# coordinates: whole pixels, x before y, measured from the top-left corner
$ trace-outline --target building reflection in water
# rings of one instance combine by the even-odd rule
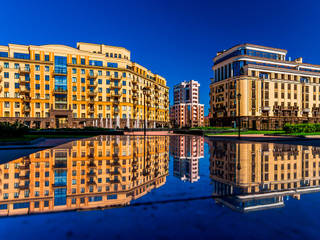
[[[213,182],[214,190],[214,194],[217,202],[227,206],[235,210],[243,212],[259,210],[280,207],[284,206],[284,198],[290,197],[300,199],[300,194],[316,192],[320,191],[320,147],[263,143],[244,143],[222,142],[210,142],[210,175]]]
[[[200,179],[199,172],[199,159],[204,157],[204,138],[200,136],[190,136],[182,135],[180,136],[172,136],[170,140],[170,152],[174,159],[173,164],[173,176],[177,177],[183,181],[189,181],[192,183],[197,181]]]
[[[169,137],[165,136],[136,137],[118,136],[101,136],[72,142],[50,149],[45,150],[17,159],[5,164],[0,165],[0,216],[47,212],[102,208],[108,208],[127,205],[133,200],[146,194],[153,189],[164,185],[168,174],[169,150]]]

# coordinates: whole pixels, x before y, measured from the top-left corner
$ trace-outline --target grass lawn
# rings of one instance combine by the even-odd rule
[[[246,131],[241,131],[241,134],[285,134],[285,132],[283,131],[261,131],[253,130],[250,130]],[[238,135],[238,132],[236,131],[234,132],[218,133],[209,133],[205,134],[206,136],[223,135]]]

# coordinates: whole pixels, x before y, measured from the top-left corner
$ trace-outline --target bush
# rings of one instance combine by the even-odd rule
[[[8,122],[0,122],[0,137],[17,137],[22,136],[27,133],[29,128],[25,125],[17,121],[16,122],[12,124]]]
[[[314,124],[308,123],[303,123],[301,124],[285,124],[283,128],[283,130],[287,133],[309,133],[320,132],[320,124],[318,123]]]

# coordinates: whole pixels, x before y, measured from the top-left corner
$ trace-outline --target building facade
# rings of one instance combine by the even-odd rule
[[[169,122],[169,92],[165,79],[142,66],[131,61],[130,51],[124,48],[99,44],[77,43],[77,48],[61,45],[45,45],[41,46],[8,44],[8,46],[0,46],[0,121],[12,122],[18,120],[23,122],[31,127],[42,128],[74,127],[93,126],[109,128],[138,128],[144,125],[144,102],[146,107],[146,116],[148,128],[168,126]]]
[[[116,207],[128,205],[132,201],[165,184],[168,173],[169,155],[169,136],[134,137],[114,136],[100,136],[93,138],[71,142],[54,148],[37,152],[0,165],[0,216],[16,215],[49,212]]]
[[[213,60],[214,64],[212,68],[215,76],[211,79],[210,92],[210,110],[214,125],[223,125],[236,126],[236,118],[240,116],[241,127],[253,129],[277,129],[282,128],[285,123],[304,123],[308,122],[315,123],[320,122],[320,66],[311,64],[303,63],[302,58],[298,58],[292,61],[287,55],[286,50],[249,44],[241,44],[219,53]]]
[[[210,175],[213,182],[215,200],[235,210],[244,212],[249,211],[254,211],[279,207],[283,207],[285,204],[284,199],[289,196],[299,200],[302,194],[316,192],[320,192],[320,148],[311,146],[292,145],[268,143],[241,143],[219,142],[209,142],[210,154]]]
[[[204,138],[199,136],[172,136],[170,140],[170,152],[173,157],[173,175],[183,181],[196,182],[200,179],[199,168],[199,160],[204,157]]]
[[[174,104],[170,108],[170,117],[172,126],[177,127],[195,127],[204,125],[204,105],[199,103],[199,93],[200,95],[199,89],[200,85],[197,81],[192,80],[188,81],[184,81],[179,84],[174,86]]]

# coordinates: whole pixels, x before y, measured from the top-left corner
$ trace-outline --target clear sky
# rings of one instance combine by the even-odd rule
[[[172,94],[172,87],[180,81],[193,79],[199,81],[201,85],[201,92],[200,101],[205,104],[206,110],[209,105],[209,86],[212,73],[212,59],[218,51],[225,49],[237,44],[245,42],[279,48],[288,49],[288,56],[296,57],[302,56],[305,62],[320,64],[320,20],[319,16],[320,0],[302,0],[238,1],[233,0],[223,1],[196,1],[152,0],[140,1],[136,0],[108,1],[57,0],[53,1],[1,1],[0,23],[1,21],[0,44],[5,45],[11,43],[40,45],[45,44],[63,44],[75,47],[77,41],[97,43],[126,47],[131,51],[132,60],[165,77]]]

